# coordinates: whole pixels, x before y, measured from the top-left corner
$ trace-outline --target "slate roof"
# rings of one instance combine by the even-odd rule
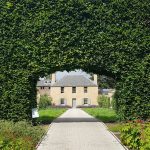
[[[41,80],[37,82],[37,87],[42,87],[40,86],[45,87],[50,87],[51,85],[51,81],[49,80]]]
[[[51,85],[54,87],[97,87],[97,85],[91,80],[82,75],[67,75],[63,77],[63,78],[58,81],[57,81],[53,84]]]

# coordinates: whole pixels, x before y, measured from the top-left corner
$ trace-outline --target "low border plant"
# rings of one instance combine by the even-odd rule
[[[150,150],[150,123],[144,123],[144,122],[140,120],[136,120],[138,121],[131,122],[124,124],[121,130],[121,140],[123,144],[127,146],[132,150]]]
[[[25,121],[17,122],[15,123],[11,121],[0,121],[0,149],[7,150],[11,150],[9,149],[16,150],[34,150],[37,144],[44,134],[45,132],[45,130],[38,126],[33,126],[29,123]]]

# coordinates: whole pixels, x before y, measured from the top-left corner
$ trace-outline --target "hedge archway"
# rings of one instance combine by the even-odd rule
[[[1,46],[0,55],[0,82],[0,119],[9,119],[15,121],[25,119],[31,119],[31,108],[35,107],[36,103],[36,84],[39,76],[49,74],[59,70],[71,70],[80,68],[87,72],[91,72],[106,75],[117,78],[117,91],[116,95],[118,106],[118,112],[122,119],[132,119],[137,118],[146,119],[150,117],[150,48],[150,24],[149,20],[150,8],[149,0],[145,0],[141,2],[138,0],[118,0],[98,0],[100,1],[80,0],[75,1],[71,0],[48,1],[50,0],[4,0],[0,2],[0,18],[1,22],[0,27]]]

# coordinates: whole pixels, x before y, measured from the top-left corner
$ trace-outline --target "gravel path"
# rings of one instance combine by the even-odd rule
[[[37,150],[125,150],[124,148],[117,140],[107,129],[105,125],[101,122],[100,122],[80,109],[69,109],[52,123],[47,134],[42,142],[39,146]]]

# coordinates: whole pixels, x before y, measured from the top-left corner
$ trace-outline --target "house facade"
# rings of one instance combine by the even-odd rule
[[[98,91],[97,79],[97,75],[94,75],[94,81],[91,80],[82,75],[68,75],[57,81],[56,80],[56,75],[54,74],[52,74],[52,79],[50,83],[46,85],[46,83],[39,81],[37,85],[38,91],[39,94],[41,95],[46,94],[51,97],[52,97],[53,101],[51,102],[55,105],[59,105],[63,106],[67,105],[73,107],[81,106],[98,105],[97,101]],[[47,80],[46,82],[48,82]],[[43,83],[45,84],[42,84]]]

